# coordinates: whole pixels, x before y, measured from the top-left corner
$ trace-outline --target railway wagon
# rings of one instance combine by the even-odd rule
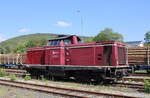
[[[65,36],[52,39],[50,39],[47,45],[48,46],[41,47],[29,48],[27,51],[27,58],[25,66],[27,71],[32,75],[35,76],[41,76],[48,77],[51,79],[64,78],[69,79],[67,78],[75,79],[81,81],[98,81],[98,82],[109,79],[111,80],[124,76],[128,74],[128,70],[127,53],[127,49],[126,45],[120,42],[116,42],[112,41],[99,43],[80,43],[81,39],[78,37],[74,35],[70,36]]]
[[[150,52],[149,54],[150,50],[150,47],[128,47],[128,62],[130,66],[131,67],[135,70],[148,70],[146,71],[150,73]]]
[[[3,67],[22,67],[22,66],[25,62],[26,55],[22,53],[23,54],[19,54],[11,53],[9,54],[0,54],[0,66]]]

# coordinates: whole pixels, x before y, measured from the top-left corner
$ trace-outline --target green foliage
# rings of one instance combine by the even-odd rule
[[[150,46],[150,31],[149,31],[145,33],[145,38],[144,39],[146,43],[145,44],[146,46]]]
[[[30,40],[35,39],[43,39],[47,40],[51,38],[55,38],[57,35],[57,34],[43,33],[44,34],[40,33],[35,33],[37,34],[32,34],[20,36],[10,39],[7,40],[0,43],[0,47],[2,47],[5,51],[3,52],[8,53],[13,52],[17,49],[16,48],[20,47],[19,48],[23,49],[24,48],[20,48],[25,46],[19,44],[25,43]],[[18,51],[21,52],[25,50],[23,50]],[[41,44],[43,42],[42,40]]]
[[[123,41],[123,36],[122,35],[118,33],[113,31],[113,30],[109,28],[105,28],[107,29],[102,30],[98,35],[93,38],[94,41],[96,42],[109,41]]]
[[[145,80],[144,83],[144,89],[146,93],[150,93],[150,81],[149,80]]]
[[[31,76],[26,75],[24,78],[24,80],[31,80],[32,79]]]
[[[127,81],[130,83],[133,81],[130,79]]]
[[[13,81],[17,79],[16,75],[12,74],[8,77],[11,78],[9,79]]]
[[[86,39],[85,40],[86,43],[94,42],[93,38],[95,37],[90,37]]]
[[[2,47],[1,45],[0,49],[0,53],[10,53],[11,51],[11,50],[9,46],[6,46]]]
[[[4,52],[4,48],[0,47],[0,54],[3,54]]]
[[[0,77],[3,77],[7,75],[6,71],[2,69],[0,69]]]
[[[33,39],[29,40],[25,42],[18,45],[14,50],[15,54],[17,51],[17,53],[21,53],[26,51],[27,48],[29,48],[41,46],[46,45],[47,40],[45,39]]]
[[[42,77],[42,79],[41,77],[42,81],[46,82],[47,84],[48,80],[49,79]]]
[[[21,53],[26,51],[26,43],[25,42],[23,43],[18,45],[14,50],[15,53]]]
[[[6,46],[4,47],[5,51],[3,52],[7,53],[10,53],[11,51],[10,47],[8,46]]]

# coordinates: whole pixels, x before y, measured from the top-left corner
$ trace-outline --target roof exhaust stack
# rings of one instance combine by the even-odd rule
[[[61,34],[63,35],[58,35],[58,37],[64,37],[69,35],[65,35]]]

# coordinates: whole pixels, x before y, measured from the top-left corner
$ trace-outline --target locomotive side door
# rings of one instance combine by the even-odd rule
[[[111,66],[112,64],[112,46],[104,46],[104,51],[103,49],[104,57],[104,62],[105,66]]]

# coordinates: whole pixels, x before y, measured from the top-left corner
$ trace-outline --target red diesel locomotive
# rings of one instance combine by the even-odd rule
[[[67,79],[71,78],[82,81],[102,81],[106,79],[114,79],[127,75],[128,71],[127,56],[127,46],[123,44],[124,43],[111,41],[98,43],[80,43],[81,39],[78,37],[74,35],[70,36],[64,36],[53,39],[50,39],[47,45],[47,46],[31,48],[30,47],[27,51],[27,60],[25,66],[27,70],[31,75],[36,76],[43,76],[51,78],[49,79],[63,78],[67,78]]]

